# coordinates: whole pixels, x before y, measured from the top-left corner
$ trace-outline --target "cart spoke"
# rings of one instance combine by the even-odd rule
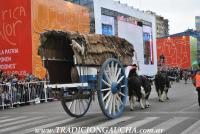
[[[89,100],[87,98],[85,101],[87,105],[89,104]]]
[[[80,103],[81,103],[79,98],[78,102],[79,100],[79,113],[80,115],[82,111],[81,108]]]
[[[113,81],[113,72],[112,67],[111,67],[108,65],[110,77],[111,81]]]
[[[103,83],[109,87],[110,87],[112,86],[108,83],[103,79],[102,78]]]
[[[113,67],[113,81],[116,82],[118,78],[117,74],[118,72],[118,70],[117,65],[118,67],[117,62],[114,69]]]
[[[106,100],[106,104],[105,109],[107,109],[109,105],[111,98],[112,94],[111,93],[107,101]]]
[[[81,102],[84,112],[87,108],[88,102],[86,100],[82,100]]]
[[[117,82],[118,84],[123,80],[124,76],[121,76],[119,80]]]
[[[120,103],[123,105],[123,101],[122,103],[121,99],[117,93],[116,95]]]
[[[125,85],[121,85],[122,88],[127,86]]]
[[[114,75],[117,76],[117,68],[118,70],[117,66],[118,68],[118,63],[115,64]]]
[[[74,101],[70,102],[69,107],[70,110],[71,108],[71,107],[73,103],[73,102]]]
[[[83,100],[81,100],[81,104],[83,108],[84,112],[85,110],[85,106],[83,102]]]
[[[115,105],[116,99],[116,95],[114,95],[113,98],[113,114],[115,114],[115,107],[116,103]]]
[[[105,91],[111,90],[111,88],[106,88],[101,90],[102,92]]]
[[[117,81],[121,72],[121,68],[119,68],[119,69],[116,76],[115,83]]]
[[[74,100],[74,104],[73,113],[76,113],[76,100]]]
[[[125,96],[126,95],[121,92],[119,92],[119,94],[125,97]]]
[[[112,77],[111,70],[108,64],[106,68],[108,69],[106,69],[108,73],[108,76],[112,82]]]
[[[114,98],[116,98],[115,101],[116,101],[117,111],[119,111],[119,102],[117,96]]]
[[[106,71],[104,71],[104,74],[106,78],[107,79],[109,84],[112,84],[111,80]]]
[[[111,91],[109,91],[103,98],[103,102],[111,93]]]
[[[112,60],[111,65],[111,73],[113,79],[114,77],[114,62]]]
[[[109,108],[109,113],[110,115],[112,111],[113,99],[113,95],[111,95],[111,98]]]

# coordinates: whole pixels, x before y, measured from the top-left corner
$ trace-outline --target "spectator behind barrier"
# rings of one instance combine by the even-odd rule
[[[44,96],[43,85],[37,81],[42,81],[42,80],[33,75],[26,73],[26,75],[22,77],[15,73],[10,73],[12,74],[7,73],[2,70],[0,70],[0,84],[4,84],[1,86],[0,87],[0,108],[2,108],[2,102],[3,100],[6,105],[4,106],[7,107],[7,103],[9,106],[16,104],[29,103],[30,100],[35,99],[35,96],[37,99],[41,99],[41,97],[44,101]],[[27,82],[36,82],[38,83],[33,83],[29,85],[29,87],[31,87],[35,89],[28,90],[28,84]],[[11,84],[11,93],[10,91],[9,84]],[[39,101],[37,100],[36,102],[38,103]],[[47,79],[44,80],[48,81]],[[30,98],[31,97],[33,98]]]

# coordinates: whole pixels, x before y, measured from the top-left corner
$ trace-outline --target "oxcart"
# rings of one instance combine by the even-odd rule
[[[83,34],[61,31],[48,31],[41,34],[41,44],[38,51],[42,59],[43,59],[43,63],[49,74],[50,83],[46,88],[52,88],[60,90],[60,97],[61,103],[64,109],[70,116],[75,117],[80,117],[84,115],[88,110],[95,93],[97,90],[97,94],[100,107],[105,116],[109,118],[115,118],[121,116],[124,110],[126,102],[127,96],[127,81],[124,67],[132,64],[133,52],[134,52],[133,45],[128,42],[124,39],[114,36],[109,36],[89,34]]]

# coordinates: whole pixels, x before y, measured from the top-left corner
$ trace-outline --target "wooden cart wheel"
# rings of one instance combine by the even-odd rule
[[[61,103],[64,109],[70,116],[78,118],[79,117],[81,117],[86,114],[90,106],[92,99],[92,92],[88,90],[82,90],[82,91],[79,89],[75,89],[76,88],[72,89],[69,89],[61,90]]]
[[[124,68],[122,64],[116,59],[112,58],[110,58],[104,62],[101,68],[99,73],[98,86],[98,98],[99,104],[104,115],[108,117],[109,118],[115,118],[121,116],[124,110],[126,102],[127,94],[127,81]]]

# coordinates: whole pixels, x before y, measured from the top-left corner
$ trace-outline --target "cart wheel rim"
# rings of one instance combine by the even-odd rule
[[[87,99],[75,99],[71,101],[65,101],[65,99],[61,98],[61,102],[64,109],[70,116],[75,117],[80,117],[84,115],[85,115],[89,108],[92,100],[91,94],[88,90],[88,93],[85,94],[90,94],[90,97]],[[64,95],[65,97],[65,94]]]
[[[123,113],[125,107],[127,94],[127,82],[124,68],[123,65],[117,60],[112,58],[110,59],[109,59],[102,65],[99,76],[99,84],[98,95],[99,103],[103,113],[108,117],[111,118],[115,118],[119,116]]]

